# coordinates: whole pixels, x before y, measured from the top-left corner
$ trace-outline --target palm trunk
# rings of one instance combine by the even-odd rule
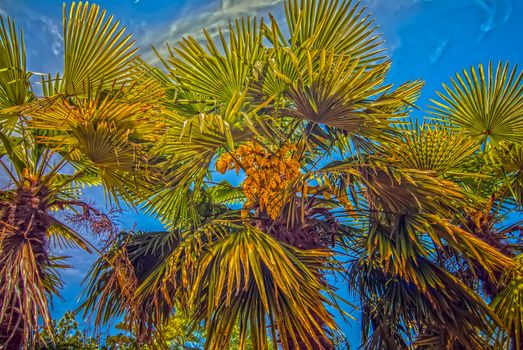
[[[44,267],[49,264],[47,229],[49,225],[49,219],[46,206],[42,199],[42,188],[38,193],[39,197],[35,196],[34,186],[28,189],[19,189],[11,202],[3,205],[0,221],[0,311],[6,311],[0,321],[0,348],[17,350],[27,346],[28,337],[36,330],[40,310],[34,299],[39,297],[27,292],[28,284],[34,282],[30,289],[43,289],[42,282],[44,278]],[[28,304],[31,310],[24,310]],[[24,261],[29,259],[33,261]]]
[[[23,329],[19,327],[13,330],[13,322],[15,326],[20,320],[20,315],[17,313],[15,313],[11,323],[8,319],[0,325],[0,344],[2,344],[2,349],[9,349],[16,350],[21,349],[24,343]]]

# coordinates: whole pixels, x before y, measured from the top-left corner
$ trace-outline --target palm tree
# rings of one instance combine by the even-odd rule
[[[473,259],[461,267],[467,275],[468,285],[479,284],[480,289],[490,300],[490,305],[508,332],[499,329],[497,338],[503,348],[523,349],[523,316],[521,287],[523,229],[521,220],[510,217],[520,213],[523,202],[523,146],[521,137],[523,130],[523,73],[505,63],[499,62],[495,71],[491,62],[486,69],[483,64],[457,75],[448,86],[444,85],[444,92],[438,94],[440,99],[434,102],[433,111],[442,121],[475,141],[478,151],[474,152],[473,157],[465,169],[488,176],[488,178],[477,178],[465,184],[470,192],[489,199],[484,207],[464,213],[464,221],[462,225],[477,237],[515,260],[515,265],[493,275],[484,270],[482,265]]]
[[[520,340],[520,320],[507,311],[520,305],[520,271],[513,256],[521,252],[521,242],[511,241],[511,251],[504,235],[517,230],[500,230],[492,220],[488,237],[480,235],[473,224],[479,212],[498,218],[500,213],[490,204],[493,192],[518,199],[520,178],[515,145],[491,153],[484,140],[521,142],[521,79],[500,70],[488,85],[474,74],[467,85],[460,79],[464,91],[448,92],[436,111],[442,120],[419,124],[406,119],[424,84],[417,80],[394,87],[384,84],[390,65],[372,20],[359,5],[346,1],[312,0],[286,0],[284,27],[271,16],[268,21],[247,18],[235,21],[215,35],[206,31],[204,43],[188,37],[169,47],[168,57],[159,56],[166,70],[150,67],[145,76],[157,82],[165,91],[160,110],[165,133],[147,155],[158,179],[142,207],[163,221],[168,229],[139,254],[126,243],[102,256],[90,276],[85,308],[96,315],[99,326],[115,315],[125,314],[143,335],[160,328],[169,313],[181,308],[206,327],[206,349],[226,349],[233,329],[239,327],[241,348],[249,338],[254,349],[266,349],[268,342],[285,349],[332,349],[338,328],[332,311],[346,315],[346,305],[331,282],[334,275],[346,279],[362,310],[362,340],[366,349],[430,348],[463,349],[499,347],[511,333],[516,345]],[[469,116],[481,116],[500,123],[485,134]],[[501,291],[489,307],[481,288],[488,283]],[[201,204],[228,207],[215,215],[202,215]],[[136,256],[157,257],[148,269],[137,266]]]
[[[73,3],[68,14],[64,5],[64,66],[62,75],[44,77],[41,82],[42,95],[38,96],[33,89],[32,74],[26,69],[24,40],[12,19],[0,20],[0,163],[5,178],[0,195],[0,348],[18,349],[38,342],[37,326],[40,319],[48,328],[50,324],[49,299],[58,293],[62,283],[57,270],[66,266],[56,250],[64,245],[75,245],[87,251],[91,250],[89,243],[75,230],[76,224],[87,222],[94,233],[101,234],[113,233],[115,229],[109,217],[85,201],[81,195],[84,186],[102,185],[108,198],[127,201],[132,192],[139,191],[144,178],[145,151],[141,141],[155,139],[156,124],[151,106],[160,92],[144,78],[131,38],[124,35],[122,28],[95,5]]]

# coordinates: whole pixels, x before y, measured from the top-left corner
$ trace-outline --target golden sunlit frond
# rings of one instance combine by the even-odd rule
[[[503,141],[523,142],[523,72],[518,72],[516,67],[510,68],[508,63],[499,62],[495,71],[491,62],[486,68],[481,64],[477,69],[473,67],[468,70],[463,70],[462,76],[458,73],[449,86],[443,85],[444,92],[438,92],[439,101],[433,100],[433,110],[435,114],[457,128],[465,134],[474,138],[480,143],[484,142],[496,144]]]
[[[115,21],[113,16],[106,17],[106,10],[101,9],[98,5],[81,2],[77,3],[73,2],[68,12],[65,2],[63,6],[64,54],[63,86],[61,91],[68,95],[82,94],[87,84],[103,84],[109,86],[115,83],[120,84],[131,79],[137,60],[137,48],[133,48],[134,42],[130,35],[125,35],[125,27],[121,27],[119,21]]]

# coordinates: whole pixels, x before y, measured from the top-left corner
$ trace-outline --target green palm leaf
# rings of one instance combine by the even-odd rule
[[[140,165],[145,164],[146,150],[141,147],[140,143],[158,138],[161,126],[157,121],[155,104],[162,92],[153,84],[146,83],[127,87],[123,86],[109,93],[103,90],[103,85],[87,86],[84,95],[70,99],[60,95],[50,98],[45,98],[29,106],[26,112],[31,115],[30,126],[45,132],[37,140],[57,151],[69,161],[81,167],[94,166],[108,194],[114,195],[117,193],[130,200],[127,191],[133,188],[144,188],[143,180],[140,176]]]
[[[501,291],[492,301],[490,306],[502,321],[508,333],[501,330],[500,335],[505,338],[504,343],[508,348],[511,336],[516,350],[521,350],[523,342],[523,255],[519,255],[515,260],[517,264],[514,268],[506,270],[504,278],[505,286]]]
[[[458,128],[466,135],[473,137],[479,142],[490,142],[494,144],[503,141],[523,142],[523,72],[517,73],[517,66],[510,69],[508,63],[502,64],[500,61],[495,72],[490,62],[486,71],[482,64],[476,69],[471,67],[470,71],[464,70],[462,75],[456,73],[456,80],[452,79],[450,86],[443,85],[444,93],[438,92],[441,101],[432,101],[434,113],[453,126]]]
[[[360,8],[358,1],[355,5],[351,0],[334,1],[296,0],[286,0],[284,5],[287,23],[290,35],[291,48],[304,47],[314,51],[324,49],[331,52],[358,58],[361,65],[371,65],[383,58],[381,44],[381,37],[377,32],[372,20],[368,15],[364,16],[365,8]],[[277,26],[272,27],[277,29],[268,35],[273,38],[273,46],[282,36],[281,32]],[[286,41],[281,40],[282,44]]]
[[[422,85],[420,82],[409,83],[399,88],[397,92],[391,91],[391,87],[383,84],[386,74],[390,67],[387,62],[370,68],[359,65],[359,58],[350,56],[337,56],[331,51],[320,51],[316,54],[308,50],[301,50],[296,53],[286,49],[283,61],[288,60],[294,64],[289,72],[281,71],[275,73],[281,78],[289,82],[288,91],[283,95],[289,99],[291,108],[282,112],[287,115],[338,128],[357,134],[366,135],[388,127],[393,120],[403,115],[395,112],[402,112],[417,99]],[[278,60],[275,69],[279,71]]]
[[[0,67],[2,67],[0,70],[0,108],[6,108],[23,104],[28,100],[30,91],[29,78],[32,75],[26,71],[25,44],[22,32],[19,36],[17,31],[15,22],[11,18],[7,18],[7,27],[3,18],[0,18]]]
[[[17,109],[12,107],[21,106],[28,101],[32,96],[29,80],[32,74],[26,71],[25,43],[23,33],[18,34],[15,22],[11,18],[7,18],[7,26],[2,17],[0,17],[0,118],[0,124],[7,130],[11,130],[15,127],[19,114]]]
[[[246,95],[250,82],[254,80],[255,67],[263,58],[264,54],[260,26],[256,20],[247,19],[228,24],[228,39],[221,29],[218,36],[223,50],[220,50],[208,32],[204,31],[206,39],[206,49],[192,37],[185,38],[179,43],[179,47],[171,48],[168,60],[170,72],[175,81],[182,87],[199,94],[216,103],[216,107],[224,114],[224,119],[231,122],[231,117],[236,117],[236,113],[246,101]]]
[[[384,147],[389,148],[388,152],[392,153],[393,158],[398,160],[401,167],[408,169],[413,169],[423,171],[431,171],[435,172],[439,175],[444,174],[453,174],[460,173],[463,163],[475,152],[480,149],[474,139],[465,136],[446,127],[434,124],[427,124],[419,125],[416,123],[412,128],[408,128],[399,142],[386,144]]]
[[[266,349],[267,328],[271,330],[275,347],[278,338],[284,349],[295,348],[311,349],[329,346],[330,340],[324,336],[325,328],[335,329],[335,321],[324,305],[329,305],[329,299],[321,293],[328,291],[318,278],[316,270],[331,258],[332,253],[325,251],[300,251],[277,242],[269,236],[251,227],[233,234],[211,246],[208,253],[201,258],[190,300],[197,305],[203,304],[201,316],[205,320],[208,334],[206,346],[212,349],[225,348],[229,342],[233,327],[238,321],[240,333],[240,347],[244,348],[249,331],[256,349]]]
[[[93,84],[98,85],[102,83],[110,87],[114,82],[118,84],[130,79],[132,75],[137,56],[137,49],[133,47],[134,42],[129,35],[124,34],[126,28],[121,28],[118,21],[113,21],[113,16],[106,18],[106,11],[101,9],[98,5],[80,2],[77,4],[73,2],[67,15],[67,7],[64,3],[63,12],[64,42],[64,50],[63,91],[68,95],[84,93],[87,84]]]
[[[209,188],[208,191],[214,202],[222,204],[231,205],[238,204],[245,201],[245,196],[243,192],[242,188],[233,186],[229,183],[224,181],[216,185]]]
[[[502,185],[499,191],[501,195],[507,194],[513,198],[520,207],[523,205],[523,143],[516,144],[516,143],[502,141],[489,152],[490,160],[501,175],[502,181],[501,180]]]
[[[80,248],[84,250],[89,253],[91,253],[91,244],[83,237],[77,232],[70,227],[59,220],[55,218],[51,218],[51,223],[47,231],[50,238],[59,248]]]

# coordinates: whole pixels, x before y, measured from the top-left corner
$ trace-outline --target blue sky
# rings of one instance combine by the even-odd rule
[[[395,84],[419,78],[425,80],[426,84],[418,106],[423,110],[427,105],[428,99],[435,96],[434,92],[456,72],[471,65],[509,60],[513,65],[523,63],[523,1],[519,0],[361,0],[374,15],[386,42],[386,46],[393,61],[392,68],[388,81]],[[151,45],[162,49],[165,42],[174,43],[182,36],[190,34],[201,38],[201,27],[213,28],[224,25],[228,20],[243,16],[266,15],[270,10],[277,18],[282,16],[282,2],[277,0],[100,0],[96,2],[124,23],[134,35],[145,59],[154,62],[154,56],[150,49]],[[44,73],[60,71],[63,63],[62,29],[61,24],[62,0],[0,0],[0,14],[14,17],[25,32],[29,70]],[[63,275],[67,285],[63,293],[65,303],[55,300],[54,314],[60,316],[65,310],[74,308],[79,292],[79,282],[94,258],[72,250],[70,262],[74,267]],[[159,229],[159,223],[142,215],[126,214],[119,219],[122,227],[144,229]],[[357,326],[345,327],[346,334],[357,344],[359,337]],[[88,195],[93,198],[101,198],[99,189],[89,190]],[[423,111],[416,111],[417,116],[425,115]]]

